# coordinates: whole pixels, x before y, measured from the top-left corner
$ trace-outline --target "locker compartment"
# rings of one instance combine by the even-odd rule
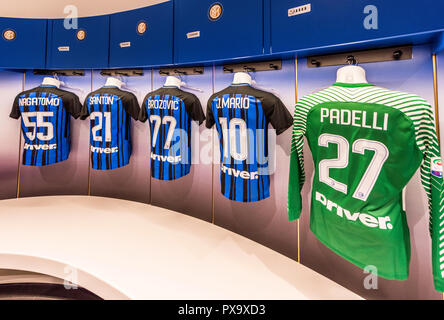
[[[110,67],[134,67],[173,64],[173,2],[168,2],[139,9],[113,14],[110,18]]]
[[[52,20],[49,28],[47,58],[47,68],[108,68],[109,38],[109,15],[105,16],[101,16],[78,18],[78,29],[69,28],[65,28],[65,24],[64,19],[56,19]]]
[[[432,33],[444,28],[444,21],[441,16],[444,9],[444,1],[423,0],[420,4],[412,0],[395,0],[391,1],[377,0],[370,2],[363,0],[347,0],[339,2],[327,0],[308,1],[300,0],[277,0],[271,2],[271,23],[272,53],[278,53],[288,51],[323,47],[336,45],[371,46],[371,43],[363,43],[363,41],[378,41],[383,45],[390,45],[406,43],[418,43],[430,41]],[[430,31],[430,34],[418,34]]]
[[[47,19],[5,18],[0,18],[0,30],[2,34],[0,41],[0,68],[45,68],[46,37],[47,31]]]
[[[244,0],[240,1],[228,0],[217,1],[211,0],[182,0],[175,3],[175,27],[174,57],[175,63],[183,63],[198,62],[254,56],[264,54],[264,9],[262,0]]]

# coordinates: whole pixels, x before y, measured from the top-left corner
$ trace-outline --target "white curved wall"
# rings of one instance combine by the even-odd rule
[[[64,18],[66,15],[64,11],[65,6],[72,5],[78,7],[78,16],[90,16],[106,14],[134,9],[169,1],[170,0],[41,0],[37,1],[33,0],[21,0],[7,1],[0,1],[0,17],[38,18]]]

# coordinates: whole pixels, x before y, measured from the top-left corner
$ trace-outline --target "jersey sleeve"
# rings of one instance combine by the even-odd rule
[[[123,101],[123,106],[126,111],[133,119],[138,120],[139,118],[140,111],[140,107],[136,96],[133,94],[129,94]]]
[[[12,109],[9,116],[12,118],[17,119],[21,116],[21,114],[18,101],[19,101],[20,95],[17,95],[13,103]]]
[[[212,109],[212,105],[214,98],[215,97],[212,97],[208,100],[207,105],[207,109],[206,122],[205,126],[209,129],[215,124],[215,120],[214,115]]]
[[[292,126],[293,120],[290,113],[281,100],[277,97],[273,95],[267,103],[268,105],[266,109],[266,115],[268,120],[276,131],[277,136],[282,133],[290,127]]]
[[[64,107],[75,119],[79,118],[82,108],[82,104],[81,104],[78,96],[74,94],[70,94],[68,95],[67,95],[62,98]]]
[[[146,109],[146,105],[148,98],[149,100],[149,95],[147,95],[144,99],[142,103],[142,105],[139,111],[138,120],[145,123],[148,118],[148,114]]]
[[[303,152],[304,142],[304,138],[306,131],[307,114],[311,107],[304,99],[302,99],[295,107],[293,123],[290,160],[290,167],[288,191],[288,212],[290,221],[299,219],[302,208],[302,202],[301,191],[305,181],[304,158]]]
[[[89,105],[88,100],[89,102],[90,95],[86,95],[88,96],[85,98],[83,106],[80,113],[80,118],[81,120],[85,120],[88,116],[89,118]]]
[[[444,195],[442,167],[442,161],[436,132],[432,106],[425,104],[423,115],[421,121],[414,120],[416,133],[416,141],[419,148],[423,153],[424,157],[420,169],[421,177],[421,181],[428,197],[429,217],[429,227],[432,240],[432,261],[434,284],[437,291],[444,292]]]
[[[205,115],[202,109],[202,106],[199,99],[194,95],[193,95],[189,97],[185,103],[187,112],[193,120],[198,121],[199,125],[203,123],[205,119]]]

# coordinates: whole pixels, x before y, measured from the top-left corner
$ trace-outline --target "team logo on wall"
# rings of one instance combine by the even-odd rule
[[[216,3],[212,5],[209,10],[209,16],[211,20],[216,20],[220,18],[223,12],[223,8],[221,4],[220,3]]]
[[[82,29],[81,29],[79,30],[78,30],[76,35],[77,39],[81,41],[85,39],[86,37],[86,31]]]
[[[147,23],[144,21],[142,21],[138,23],[137,28],[137,33],[141,35],[145,33],[147,30]]]
[[[3,31],[3,38],[6,40],[10,41],[15,39],[16,37],[16,32],[14,30],[10,29]]]

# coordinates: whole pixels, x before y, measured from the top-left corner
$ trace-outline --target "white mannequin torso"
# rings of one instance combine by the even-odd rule
[[[175,87],[180,88],[182,83],[182,82],[178,77],[172,76],[167,76],[166,80],[164,84],[164,86],[169,87]]]
[[[120,89],[121,89],[123,82],[116,78],[112,77],[108,77],[106,82],[105,85],[106,86],[114,86],[119,88]]]
[[[46,85],[55,86],[58,88],[60,88],[61,82],[58,80],[54,78],[50,77],[45,77],[42,82],[42,85]]]
[[[244,72],[238,72],[234,74],[234,76],[232,84],[247,84],[251,85],[252,83],[252,79],[250,75],[248,73]]]
[[[336,82],[341,83],[367,83],[366,74],[365,70],[362,67],[353,65],[348,65],[350,66],[341,67],[341,68],[337,70],[337,77]]]

